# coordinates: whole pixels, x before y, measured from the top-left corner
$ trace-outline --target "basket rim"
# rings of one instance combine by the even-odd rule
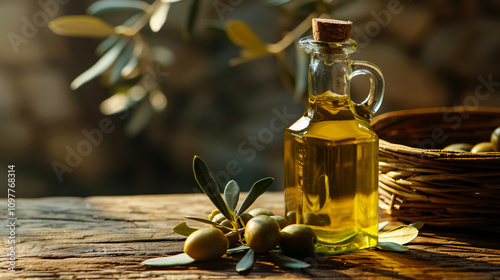
[[[471,160],[475,161],[488,160],[500,161],[500,152],[475,153],[460,151],[454,151],[439,149],[424,149],[415,147],[411,147],[406,145],[393,143],[383,139],[379,139],[379,148],[381,151],[386,150],[396,153],[412,157],[416,157],[437,160]],[[469,110],[463,106],[458,106],[456,107],[438,107],[414,109],[402,110],[388,112],[374,117],[372,120],[371,125],[373,127],[378,123],[385,120],[400,117],[410,117],[414,115],[418,115],[421,116],[425,114],[429,115],[431,114],[451,112],[472,112],[476,113],[500,115],[500,108],[492,107],[478,107],[474,110]]]
[[[376,116],[372,118],[371,122],[371,126],[373,126],[379,122],[385,119],[392,117],[406,116],[428,114],[442,113],[451,112],[476,112],[488,114],[500,114],[500,108],[494,107],[486,107],[480,106],[473,110],[469,110],[464,106],[457,106],[453,107],[437,107],[423,108],[400,110],[392,111],[381,114]]]
[[[424,149],[413,147],[408,146],[400,144],[395,144],[385,140],[381,139],[379,141],[379,148],[382,150],[389,150],[398,153],[403,153],[410,156],[424,157],[439,160],[453,159],[454,160],[481,160],[485,159],[492,160],[500,160],[500,152],[476,153],[467,152],[461,151],[455,151],[439,149]]]

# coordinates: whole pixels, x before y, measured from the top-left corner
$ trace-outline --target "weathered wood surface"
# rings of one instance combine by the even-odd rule
[[[369,250],[337,256],[316,255],[305,260],[312,264],[312,268],[306,271],[284,270],[274,265],[268,256],[262,255],[249,274],[238,274],[234,267],[243,255],[237,255],[217,261],[194,264],[190,266],[179,266],[168,269],[153,269],[141,266],[141,262],[149,258],[171,255],[182,252],[183,237],[174,233],[171,228],[183,220],[183,216],[189,215],[203,217],[209,214],[213,207],[207,198],[199,193],[198,194],[168,195],[78,198],[70,197],[32,199],[18,199],[16,207],[17,212],[16,249],[18,258],[16,262],[17,272],[8,271],[6,238],[8,231],[7,226],[1,226],[0,231],[3,242],[0,279],[122,279],[126,278],[155,279],[229,279],[252,278],[279,279],[319,278],[331,279],[500,279],[500,244],[497,233],[478,230],[450,229],[446,230],[424,227],[419,237],[409,244],[410,252],[397,253]],[[255,202],[255,207],[263,206],[279,214],[283,212],[283,193],[267,193]],[[6,207],[1,206],[2,217],[6,217]],[[187,222],[192,226],[202,226],[195,222]],[[8,204],[5,200],[0,200],[3,205]],[[399,225],[396,221],[389,226]],[[389,218],[382,216],[381,221]]]

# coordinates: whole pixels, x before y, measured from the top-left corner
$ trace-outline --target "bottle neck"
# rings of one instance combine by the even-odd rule
[[[308,87],[309,97],[318,97],[323,95],[324,93],[329,92],[333,93],[337,96],[349,96],[350,82],[349,78],[351,74],[352,70],[350,65],[351,61],[348,54],[326,54],[317,52],[313,52],[311,55],[308,74]]]
[[[313,121],[334,120],[343,120],[354,119],[354,108],[349,96],[350,92],[350,78],[352,71],[350,54],[356,51],[356,42],[351,39],[345,42],[335,43],[316,41],[311,36],[301,39],[299,42],[300,47],[305,51],[310,54],[310,60],[308,72],[308,86],[309,100],[306,113]]]

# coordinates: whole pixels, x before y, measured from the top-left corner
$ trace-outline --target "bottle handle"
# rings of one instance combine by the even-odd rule
[[[383,99],[385,84],[383,76],[379,68],[374,64],[370,62],[364,61],[353,61],[351,65],[353,71],[352,72],[349,78],[350,81],[354,76],[363,75],[368,75],[370,80],[370,91],[368,97],[364,101],[359,104],[354,102],[354,107],[357,115],[369,121],[380,107],[381,103]]]

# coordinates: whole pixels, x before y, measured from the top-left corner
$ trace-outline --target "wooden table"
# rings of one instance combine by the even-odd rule
[[[141,262],[150,258],[181,253],[184,238],[170,230],[187,215],[205,217],[214,208],[206,197],[200,194],[183,194],[179,195],[128,196],[112,197],[90,197],[86,198],[66,197],[31,199],[20,199],[16,201],[16,225],[15,234],[17,259],[15,272],[8,271],[9,264],[6,256],[9,249],[7,238],[10,232],[7,226],[1,225],[0,230],[3,242],[0,279],[122,279],[126,278],[183,279],[231,279],[250,278],[283,279],[318,278],[331,279],[500,279],[500,244],[497,233],[479,230],[423,228],[419,236],[409,245],[410,251],[403,253],[386,252],[372,249],[336,256],[317,255],[306,260],[313,266],[306,271],[284,270],[274,264],[268,255],[259,256],[251,272],[246,274],[238,274],[234,267],[243,255],[236,255],[217,261],[198,263],[188,266],[179,266],[167,269],[153,269],[141,266]],[[265,207],[279,214],[283,213],[283,192],[265,194],[256,201],[254,207]],[[7,201],[3,198],[1,210],[2,217],[7,217],[6,209]],[[203,226],[196,222],[187,222],[192,226]],[[389,220],[387,216],[381,215],[381,220]],[[395,227],[399,222],[392,222],[390,226]]]

